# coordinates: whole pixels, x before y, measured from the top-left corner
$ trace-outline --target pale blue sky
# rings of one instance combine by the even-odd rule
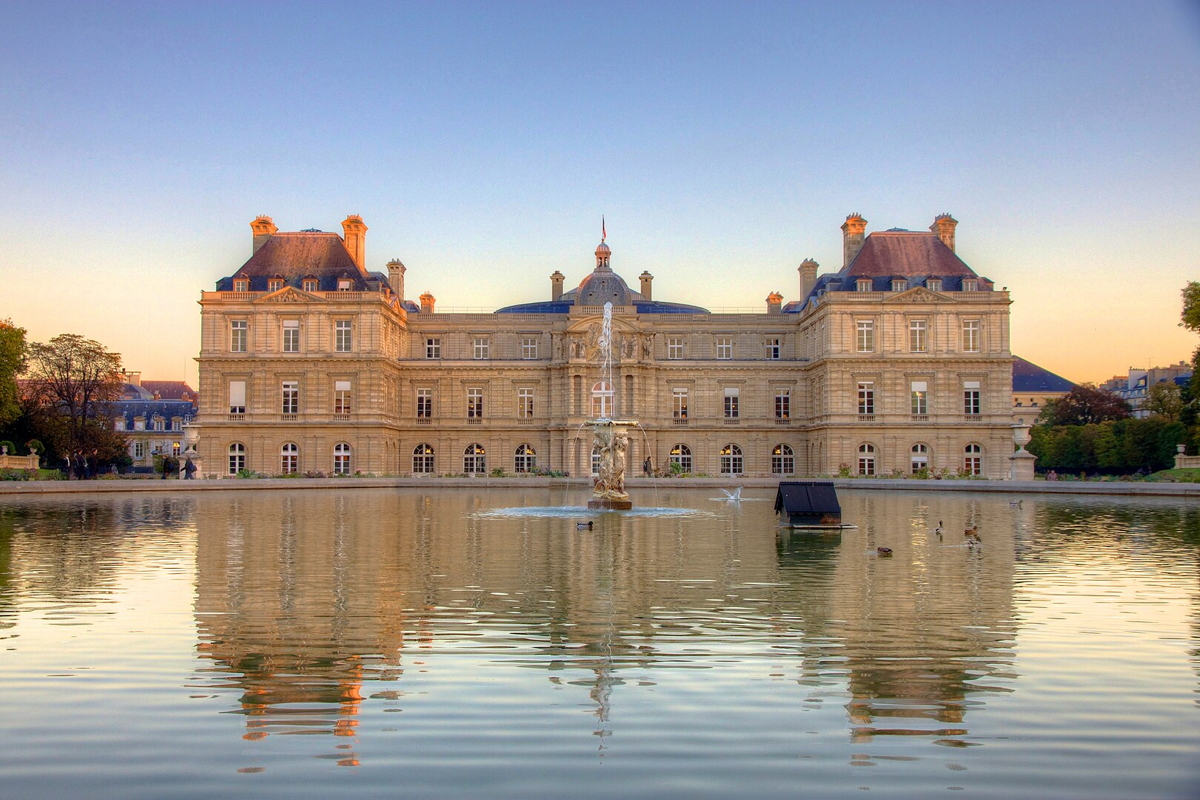
[[[632,282],[645,269],[655,274],[655,297],[716,307],[763,308],[772,289],[796,299],[798,263],[812,255],[829,271],[841,268],[841,221],[856,210],[876,229],[926,229],[936,214],[949,211],[959,220],[958,251],[973,268],[1013,291],[1012,350],[1073,380],[1102,380],[1129,367],[1186,359],[1199,339],[1177,327],[1180,288],[1200,272],[1200,10],[1185,2],[1051,3],[605,4],[23,3],[0,4],[0,309],[39,341],[69,331],[102,340],[148,377],[195,381],[199,333],[198,295],[250,256],[250,219],[268,213],[282,230],[334,229],[348,213],[366,220],[369,269],[398,256],[408,267],[408,295],[432,290],[442,308],[490,308],[549,297],[549,273],[560,269],[573,285],[591,269],[601,213],[606,215],[614,268]]]

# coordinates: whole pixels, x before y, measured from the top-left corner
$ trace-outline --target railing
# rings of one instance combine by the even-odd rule
[[[858,422],[866,422],[870,423],[875,421],[875,414],[869,414],[859,413],[858,416]]]
[[[983,418],[981,414],[964,414],[964,422],[982,422]]]
[[[280,413],[280,420],[286,422],[293,422],[298,420],[298,414],[294,413]]]
[[[792,421],[788,418],[784,417],[782,418],[778,417],[774,420],[776,425],[787,425]]]
[[[518,417],[516,422],[520,425],[533,425],[537,424],[538,420],[533,417]]]
[[[244,412],[232,412],[228,414],[229,421],[244,421],[246,416]]]
[[[473,425],[481,425],[483,420],[478,417],[471,417],[467,419],[467,423]]]
[[[677,417],[672,419],[672,424],[678,426],[686,426],[688,423],[688,418],[684,417]]]
[[[347,413],[333,413],[333,420],[336,422],[345,422],[350,421],[351,415]]]
[[[740,422],[740,418],[723,418],[723,425],[738,425]]]
[[[929,414],[912,414],[910,418],[912,422],[929,422]]]
[[[433,421],[431,417],[417,417],[415,422],[419,425],[431,425]]]

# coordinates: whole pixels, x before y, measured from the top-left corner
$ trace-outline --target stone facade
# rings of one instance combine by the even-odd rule
[[[595,251],[595,269],[567,292],[562,272],[552,274],[549,299],[482,313],[439,313],[428,293],[417,303],[404,299],[404,265],[393,259],[384,273],[365,270],[365,226],[357,216],[346,219],[343,235],[317,232],[279,233],[269,217],[255,219],[253,257],[201,298],[200,447],[206,472],[218,477],[245,469],[263,473],[477,474],[499,469],[509,473],[546,469],[580,475],[592,472],[591,436],[583,424],[591,417],[636,418],[643,430],[631,439],[630,474],[639,474],[647,458],[653,470],[730,475],[827,475],[843,469],[872,474],[909,473],[918,468],[1006,478],[1012,451],[1008,297],[953,254],[955,220],[943,214],[928,233],[896,230],[865,235],[866,220],[852,214],[843,229],[846,262],[839,272],[821,275],[811,259],[800,265],[800,300],[786,304],[772,292],[762,313],[726,314],[652,298],[652,275],[643,272],[636,292],[613,270],[605,241]],[[613,386],[603,386],[597,341],[605,302],[613,303]]]

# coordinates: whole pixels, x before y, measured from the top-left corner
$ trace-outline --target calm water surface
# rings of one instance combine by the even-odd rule
[[[587,515],[552,510],[585,503],[583,492],[493,489],[230,492],[85,500],[6,500],[0,511],[0,784],[6,797],[184,798],[221,796],[570,797],[899,797],[1192,798],[1200,796],[1200,504],[1184,501],[1030,497],[1014,507],[1007,496],[844,491],[844,518],[859,528],[838,534],[780,533],[767,491],[748,491],[740,504],[718,499],[719,490],[665,490],[633,495],[639,505],[680,509],[670,514],[593,515],[593,531],[575,529]],[[962,530],[977,525],[984,545],[967,548]]]

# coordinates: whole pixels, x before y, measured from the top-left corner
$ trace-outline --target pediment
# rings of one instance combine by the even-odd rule
[[[304,292],[293,287],[288,286],[274,292],[268,294],[255,301],[258,303],[292,303],[315,302],[324,302],[324,300],[312,294]]]
[[[900,293],[893,297],[887,299],[883,302],[890,303],[917,303],[940,302],[950,302],[950,299],[941,294],[922,287],[915,287],[907,291]]]

